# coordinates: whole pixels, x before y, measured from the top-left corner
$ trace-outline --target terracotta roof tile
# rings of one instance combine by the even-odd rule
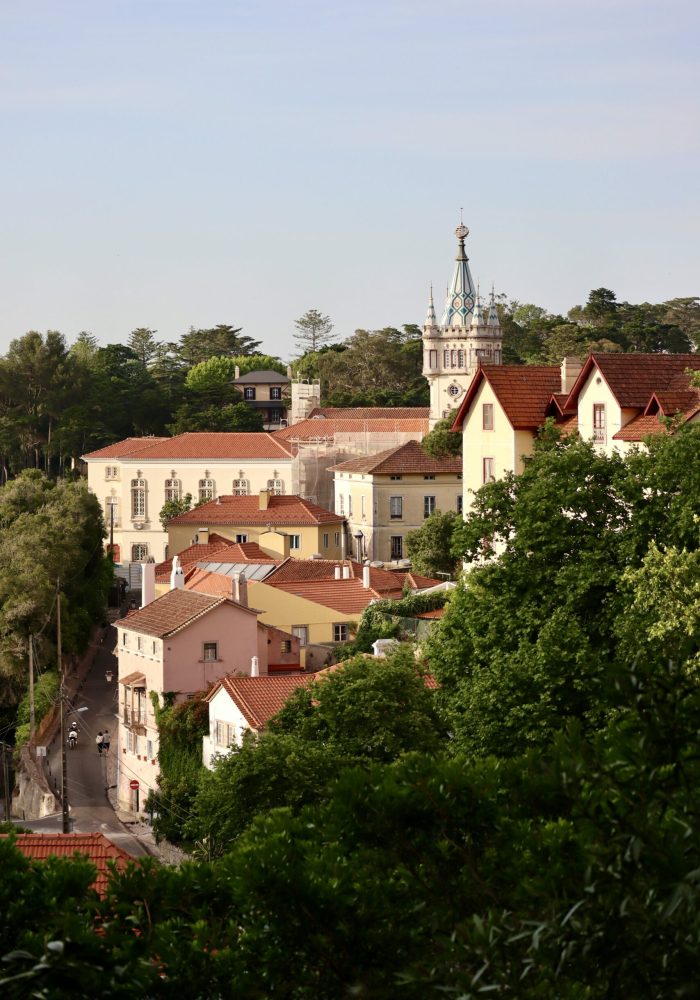
[[[313,525],[331,523],[342,523],[345,518],[299,496],[270,496],[267,508],[261,511],[258,494],[249,496],[222,496],[174,518],[169,525],[191,524],[270,525],[280,526]]]
[[[105,894],[110,873],[107,862],[114,862],[118,871],[124,871],[128,864],[137,861],[100,832],[90,833],[51,834],[25,833],[16,835],[15,846],[24,856],[32,861],[44,861],[51,857],[55,857],[72,859],[76,854],[86,857],[96,868],[97,874],[92,886],[101,895]],[[9,835],[2,834],[3,839]]]
[[[169,438],[148,436],[149,437],[141,437],[127,438],[82,456],[84,459],[115,458],[125,457],[136,454],[150,447],[154,444],[169,440]]]
[[[429,419],[429,407],[315,407],[309,414],[308,420],[318,417],[341,419],[383,420],[388,419],[392,420],[399,419]]]
[[[171,635],[207,613],[224,602],[224,598],[217,598],[183,589],[176,589],[169,592],[142,608],[134,611],[124,619],[114,623],[117,627],[161,638]]]
[[[276,459],[281,460],[291,457],[290,448],[281,440],[266,432],[191,432],[167,438],[135,439],[143,441],[150,440],[150,445],[136,449],[128,454],[138,456],[140,461],[180,459],[225,460],[252,459]],[[101,452],[96,452],[84,457],[89,458],[104,457]]]
[[[641,442],[646,437],[651,434],[668,433],[666,427],[660,422],[658,414],[645,415],[641,414],[632,419],[613,436],[613,440],[618,440],[630,442]]]
[[[332,583],[343,582],[335,579],[336,568],[348,567],[349,579],[362,581],[364,565],[354,560],[308,560],[288,559],[264,581],[270,585],[325,581]],[[393,593],[401,591],[407,579],[412,589],[433,586],[441,581],[418,576],[402,571],[395,571],[369,566],[371,588],[379,594]]]
[[[429,429],[427,416],[414,417],[386,417],[379,419],[369,419],[338,417],[326,418],[309,418],[271,433],[277,439],[291,442],[298,441],[333,439],[336,435],[343,434],[353,435],[364,434],[369,435],[383,433],[398,432],[414,434],[421,438],[427,434]]]
[[[390,597],[397,599],[402,596],[401,582],[397,581],[397,586],[392,592],[380,591],[364,587],[361,579],[306,580],[283,582],[276,582],[270,576],[264,582],[286,592],[343,613],[359,614],[374,600]],[[257,586],[253,582],[252,587]]]
[[[480,386],[484,380],[488,382],[511,424],[514,429],[535,429],[544,422],[549,404],[554,394],[558,394],[561,387],[561,374],[559,366],[509,365],[480,365],[472,380],[451,429],[459,430]]]
[[[184,570],[197,562],[208,558],[231,546],[231,540],[212,532],[207,543],[196,543],[178,553],[180,564]],[[155,571],[157,580],[169,579],[172,568],[172,557],[156,565]]]
[[[679,354],[675,355],[651,354],[594,353],[588,357],[569,395],[569,406],[575,405],[579,392],[588,379],[593,367],[597,367],[621,407],[643,409],[654,392],[662,391],[688,368],[700,370],[700,354]]]
[[[349,460],[329,468],[330,471],[356,472],[374,474],[396,474],[425,473],[455,476],[462,473],[462,459],[458,456],[442,459],[435,459],[425,453],[418,441],[410,441],[398,446],[382,451],[374,455]]]
[[[313,681],[313,675],[303,675],[295,674],[283,676],[267,676],[251,677],[227,676],[221,679],[207,695],[207,701],[211,701],[215,694],[222,688],[227,692],[244,716],[249,726],[258,731],[264,728],[271,718],[281,710],[288,699],[298,688],[307,686]]]

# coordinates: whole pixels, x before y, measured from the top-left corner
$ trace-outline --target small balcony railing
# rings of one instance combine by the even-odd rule
[[[146,729],[146,708],[132,708],[124,705],[123,710],[123,720],[125,725],[134,728]]]

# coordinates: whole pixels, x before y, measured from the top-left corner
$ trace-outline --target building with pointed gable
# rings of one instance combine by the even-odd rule
[[[423,328],[424,360],[423,373],[430,385],[430,426],[449,415],[460,403],[478,366],[482,364],[502,364],[502,336],[493,290],[486,315],[471,275],[464,244],[470,230],[461,223],[455,231],[458,247],[453,275],[440,325],[437,321],[431,289],[426,322]]]

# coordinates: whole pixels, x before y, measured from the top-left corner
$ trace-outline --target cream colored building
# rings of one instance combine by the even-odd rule
[[[171,557],[195,544],[206,542],[214,534],[238,543],[256,542],[267,555],[284,558],[290,555],[300,559],[309,559],[316,555],[326,559],[337,559],[343,557],[345,545],[345,519],[301,497],[275,495],[264,489],[256,496],[222,496],[171,520],[168,525],[168,553]]]
[[[257,496],[264,488],[272,493],[287,494],[292,491],[292,449],[286,442],[266,433],[189,433],[170,438],[130,438],[84,456],[88,471],[88,486],[102,503],[108,533],[113,523],[116,563],[142,562],[151,556],[158,562],[166,558],[167,536],[159,520],[159,514],[166,500],[180,499],[189,493],[195,502],[232,494]]]
[[[427,517],[436,510],[462,512],[462,465],[460,457],[436,460],[425,454],[418,442],[412,441],[367,458],[353,459],[333,466],[336,514],[347,517],[354,557],[385,562],[404,560],[405,556],[405,536],[410,531],[420,528]]]

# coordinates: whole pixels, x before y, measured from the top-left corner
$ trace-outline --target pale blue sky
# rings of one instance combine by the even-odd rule
[[[331,315],[340,338],[355,330],[423,321],[429,282],[434,281],[438,309],[452,269],[455,228],[463,205],[473,276],[513,297],[560,311],[585,300],[590,288],[606,285],[631,302],[700,293],[698,268],[700,144],[699,4],[687,0],[353,0],[20,0],[0,0],[0,117],[3,139],[0,351],[28,329],[58,328],[71,340],[84,328],[106,342],[125,342],[134,326],[152,326],[161,339],[175,339],[190,327],[232,322],[285,359],[292,351],[293,320],[312,306]]]

